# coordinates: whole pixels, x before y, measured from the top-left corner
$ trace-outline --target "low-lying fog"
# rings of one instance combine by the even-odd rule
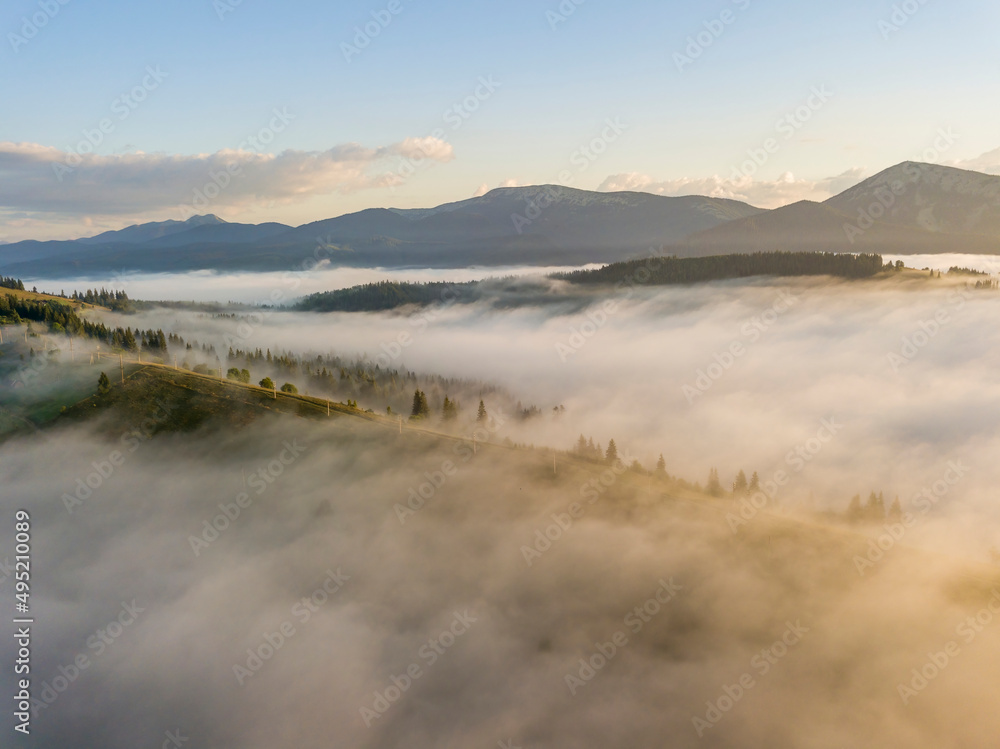
[[[421,282],[441,281],[454,282],[474,281],[492,277],[544,275],[578,269],[566,267],[522,266],[476,267],[453,269],[401,269],[330,267],[327,262],[307,271],[222,273],[211,271],[195,271],[183,273],[137,273],[124,271],[115,274],[67,278],[23,278],[27,289],[36,286],[41,291],[58,294],[63,289],[68,295],[73,289],[102,288],[126,292],[132,299],[210,302],[235,302],[247,304],[286,304],[299,297],[318,292],[335,290],[383,280]],[[590,265],[585,268],[601,267]]]
[[[1000,540],[995,522],[1000,516],[991,494],[998,481],[996,424],[1000,423],[1000,332],[995,323],[1000,297],[993,291],[968,291],[953,282],[843,282],[761,279],[686,287],[638,288],[628,297],[619,293],[610,312],[597,295],[588,310],[568,312],[558,303],[501,310],[485,304],[382,314],[266,312],[243,321],[164,309],[132,316],[105,316],[117,324],[163,329],[215,345],[223,354],[229,347],[363,355],[383,365],[483,380],[504,386],[525,403],[549,410],[562,404],[567,410],[558,420],[549,416],[511,427],[513,440],[569,448],[580,432],[605,446],[610,437],[650,467],[662,451],[670,472],[701,483],[715,466],[726,483],[741,469],[766,477],[783,468],[793,476],[780,498],[786,503],[842,511],[853,494],[880,490],[905,502],[942,477],[952,460],[969,466],[968,475],[939,502],[935,515],[963,518],[974,508],[977,522],[960,524],[960,548],[980,555]],[[820,433],[825,419],[834,420],[836,433],[817,450],[811,441],[804,457],[788,455]],[[360,406],[384,413],[385,403],[363,401]]]
[[[651,467],[662,452],[669,473],[703,483],[713,466],[728,484],[738,469],[759,472],[762,483],[788,476],[768,510],[794,512],[804,525],[753,512],[735,534],[722,509],[666,499],[642,477],[618,476],[589,503],[587,468],[563,463],[554,477],[549,454],[463,446],[342,418],[326,424],[287,418],[234,430],[158,436],[145,442],[70,512],[64,498],[116,448],[82,425],[11,441],[0,448],[4,514],[26,506],[35,517],[36,691],[62,677],[52,703],[35,718],[42,746],[119,749],[162,745],[179,730],[189,747],[601,747],[712,747],[987,746],[1000,728],[992,702],[1000,643],[1000,598],[990,599],[989,548],[999,544],[1000,414],[1000,293],[949,279],[894,279],[858,282],[787,278],[639,289],[580,309],[579,301],[552,303],[566,289],[555,282],[544,304],[506,307],[489,303],[383,314],[270,313],[240,320],[175,309],[101,317],[110,323],[158,329],[217,346],[365,356],[383,365],[495,382],[544,412],[539,418],[491,423],[494,438],[569,449],[581,432]],[[878,554],[867,543],[882,527],[817,526],[810,510],[843,512],[852,494],[899,496],[912,522]],[[13,663],[14,641],[4,638],[0,658]],[[10,538],[2,538],[0,558],[13,555]],[[79,654],[89,666],[69,679]],[[130,427],[104,424],[102,434]],[[566,518],[575,501],[583,514]]]

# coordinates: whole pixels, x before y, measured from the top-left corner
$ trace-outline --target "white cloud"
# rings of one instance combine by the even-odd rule
[[[393,186],[404,181],[397,171],[402,160],[426,159],[442,163],[455,158],[451,145],[436,138],[410,138],[382,148],[369,148],[355,143],[340,145],[323,152],[287,150],[274,155],[248,150],[224,150],[209,154],[181,155],[142,152],[116,155],[76,154],[33,143],[0,143],[0,209],[25,212],[37,218],[40,213],[79,217],[85,215],[139,215],[199,203],[198,195],[207,196],[205,212],[265,203],[288,203],[314,196]]]
[[[865,169],[855,167],[837,176],[818,180],[797,179],[789,171],[774,181],[754,180],[751,176],[736,180],[715,176],[701,178],[682,178],[671,180],[657,180],[653,177],[635,172],[612,175],[606,178],[598,188],[602,192],[627,191],[637,191],[669,196],[701,195],[711,197],[739,200],[763,208],[774,208],[803,200],[823,201],[863,180]]]
[[[962,161],[948,162],[947,165],[959,168],[990,174],[1000,174],[1000,147],[991,151],[985,153],[975,158]]]

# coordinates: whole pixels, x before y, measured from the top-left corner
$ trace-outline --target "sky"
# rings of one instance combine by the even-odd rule
[[[889,166],[911,159],[1000,172],[998,69],[994,38],[1000,7],[982,0],[810,3],[781,0],[721,0],[699,3],[579,0],[433,2],[416,0],[326,3],[315,0],[178,0],[170,4],[68,0],[11,0],[0,14],[0,54],[6,74],[0,79],[0,241],[78,237],[135,223],[213,213],[229,221],[300,224],[372,207],[426,207],[468,198],[500,186],[559,183],[590,190],[643,190],[666,195],[709,194],[772,208],[802,199],[822,200]]]

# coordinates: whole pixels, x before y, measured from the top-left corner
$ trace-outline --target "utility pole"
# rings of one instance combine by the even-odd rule
[[[124,378],[123,356],[121,353],[119,356],[120,360],[121,377],[121,381],[123,385],[124,383]]]
[[[398,418],[399,430],[399,434],[402,434],[402,419],[400,415]]]
[[[330,401],[331,400],[327,399],[327,416],[330,416]]]
[[[73,344],[73,340],[71,337],[70,340],[71,363],[75,363],[75,356]],[[2,334],[0,334],[0,343],[2,343]]]
[[[174,369],[176,370],[178,369],[177,362],[177,357],[175,354],[174,359]]]

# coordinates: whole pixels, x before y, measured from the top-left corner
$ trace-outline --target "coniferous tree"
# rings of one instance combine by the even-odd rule
[[[887,518],[888,522],[897,523],[903,520],[903,516],[900,501],[898,495],[894,500],[888,511]]]
[[[110,390],[110,381],[107,374],[105,372],[101,372],[98,382],[98,393],[102,395],[107,394]]]
[[[428,416],[430,412],[429,405],[426,396],[421,390],[417,389],[414,393],[410,418],[415,420],[424,418]]]
[[[483,423],[487,421],[488,416],[483,400],[480,400],[478,409],[477,418],[477,423]]]
[[[456,419],[458,415],[457,404],[446,395],[442,407],[442,417],[444,421],[451,421]]]
[[[746,494],[748,490],[748,484],[746,476],[743,470],[740,470],[736,477],[733,486],[733,494],[737,496],[741,496]]]
[[[881,494],[877,495],[872,491],[869,496],[864,511],[865,519],[871,522],[882,522],[885,518],[885,512],[884,499]]]
[[[758,473],[754,471],[751,477],[748,488],[748,493],[752,494],[758,492],[760,489],[760,485]]]
[[[619,458],[617,447],[613,438],[609,442],[605,457],[605,461],[609,464],[613,465],[618,462]]]
[[[664,456],[660,454],[656,465],[656,469],[657,473],[662,475],[666,473],[666,466]]]
[[[707,493],[713,496],[721,496],[722,492],[722,487],[719,478],[717,469],[711,467],[708,480],[706,487],[706,493]]]
[[[857,523],[863,520],[865,514],[861,502],[860,494],[856,494],[851,500],[846,515],[848,521],[852,523]]]

